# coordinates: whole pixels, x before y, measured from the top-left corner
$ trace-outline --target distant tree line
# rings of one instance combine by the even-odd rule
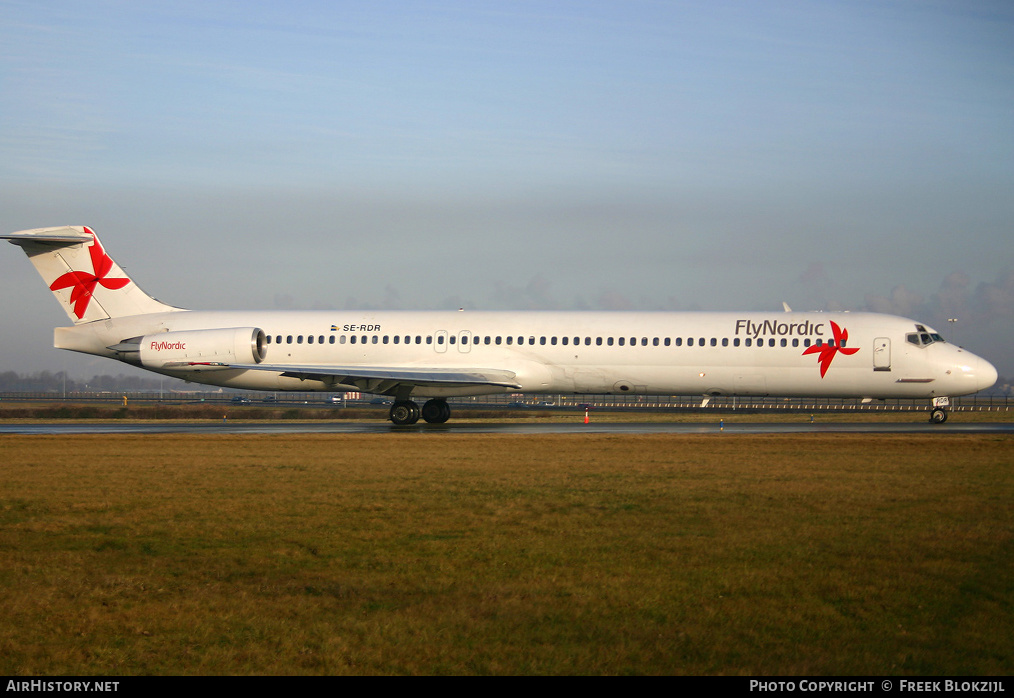
[[[92,392],[156,392],[164,388],[178,390],[187,384],[179,379],[119,374],[115,376],[109,375],[96,375],[86,380],[72,378],[62,371],[56,372],[44,371],[28,374],[20,374],[12,371],[0,372],[0,392]]]

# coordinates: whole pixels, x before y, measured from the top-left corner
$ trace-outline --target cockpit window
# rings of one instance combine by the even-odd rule
[[[917,333],[911,333],[906,335],[906,340],[911,343],[917,346],[927,346],[936,342],[943,342],[945,341],[940,334],[922,331]]]

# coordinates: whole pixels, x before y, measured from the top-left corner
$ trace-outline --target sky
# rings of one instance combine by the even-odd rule
[[[1010,3],[864,0],[795,2],[532,1],[406,2],[0,1],[0,227],[6,232],[56,225],[88,225],[140,286],[165,302],[188,308],[782,310],[873,310],[916,318],[993,362],[1002,376],[1014,377],[1014,11]],[[52,349],[52,329],[67,319],[19,249],[0,245],[0,371],[65,370],[76,377],[128,371],[124,365]]]

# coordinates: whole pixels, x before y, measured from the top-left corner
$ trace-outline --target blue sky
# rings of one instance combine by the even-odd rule
[[[1014,376],[1014,235],[1014,9],[1005,2],[234,2],[83,2],[0,2],[0,223],[6,231],[61,224],[90,225],[144,289],[173,304],[196,308],[486,308],[781,309],[873,309],[922,319],[993,361],[1003,375]],[[0,321],[24,331],[3,333],[0,370],[68,370],[77,375],[120,371],[117,365],[52,350],[51,328],[65,319],[17,248],[0,255],[0,288],[7,299]]]

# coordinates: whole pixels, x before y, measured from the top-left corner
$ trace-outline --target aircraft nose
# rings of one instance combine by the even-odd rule
[[[975,376],[977,388],[978,391],[985,390],[993,386],[996,382],[998,377],[998,373],[995,367],[986,360],[979,358],[976,363]]]

